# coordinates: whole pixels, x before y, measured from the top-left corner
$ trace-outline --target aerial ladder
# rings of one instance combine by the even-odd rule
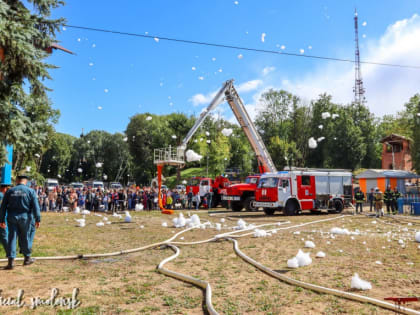
[[[234,114],[238,122],[242,128],[257,157],[260,173],[271,172],[277,172],[276,168],[254,124],[250,118],[240,97],[233,84],[234,80],[227,80],[213,99],[208,107],[203,111],[178,148],[178,154],[184,154],[188,143],[209,114],[213,110],[225,99],[228,103]]]
[[[157,166],[158,170],[158,195],[159,205],[163,213],[174,213],[163,208],[161,197],[161,179],[162,169],[164,165],[185,165],[185,153],[188,143],[210,113],[213,110],[225,100],[226,100],[233,112],[239,124],[243,130],[248,140],[256,155],[260,173],[271,172],[278,172],[254,124],[249,116],[243,103],[238,93],[233,84],[234,80],[229,80],[224,83],[222,87],[217,93],[209,105],[200,115],[193,126],[177,148],[154,149],[154,162]]]

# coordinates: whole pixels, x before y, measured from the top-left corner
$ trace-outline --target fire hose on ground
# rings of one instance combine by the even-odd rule
[[[291,278],[276,272],[273,270],[263,265],[246,255],[240,250],[238,245],[238,241],[232,238],[228,238],[229,241],[233,242],[233,246],[236,254],[244,260],[267,274],[275,278],[292,285],[301,287],[316,292],[323,293],[345,298],[350,300],[359,302],[372,304],[395,312],[399,312],[405,314],[415,314],[419,315],[420,312],[412,309],[399,306],[377,299],[369,297],[348,292],[342,291],[308,283]]]
[[[409,308],[402,307],[380,300],[361,295],[320,286],[304,282],[282,275],[252,259],[243,253],[238,247],[238,243],[235,239],[253,234],[253,232],[237,235],[233,234],[246,232],[251,230],[251,228],[223,233],[206,240],[191,242],[173,242],[178,236],[197,227],[197,226],[188,228],[177,233],[167,240],[137,248],[108,253],[91,254],[83,255],[40,257],[36,257],[37,260],[70,260],[79,259],[98,258],[122,255],[141,251],[160,246],[167,246],[174,250],[175,254],[161,261],[157,268],[159,272],[172,277],[195,285],[205,290],[206,294],[206,306],[211,315],[218,314],[213,307],[211,299],[212,295],[211,287],[209,283],[189,276],[163,268],[166,263],[178,257],[180,250],[174,245],[193,245],[207,243],[219,240],[227,240],[233,242],[235,253],[244,260],[264,272],[271,276],[287,283],[317,292],[329,294],[345,298],[354,301],[375,305],[386,309],[405,314],[413,314],[420,315],[420,312]],[[347,216],[336,217],[308,222],[292,226],[277,228],[270,230],[284,230],[301,227],[312,224],[339,219]],[[279,222],[253,226],[252,229],[261,227],[278,224]],[[0,259],[0,262],[5,262],[7,259]],[[280,222],[286,224],[291,222]],[[16,260],[22,260],[21,257]],[[204,225],[205,223],[198,226]]]
[[[175,253],[175,254],[161,261],[157,267],[158,271],[163,274],[179,280],[187,282],[199,287],[205,290],[205,297],[206,305],[208,312],[212,315],[218,315],[217,311],[213,308],[211,297],[212,299],[212,292],[210,284],[206,281],[200,280],[190,276],[173,271],[163,268],[166,263],[177,258],[180,252],[179,248],[170,244],[165,245],[172,249]]]

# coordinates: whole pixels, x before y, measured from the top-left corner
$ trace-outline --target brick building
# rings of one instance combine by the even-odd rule
[[[410,144],[411,140],[403,136],[392,134],[381,140],[382,146],[382,170],[390,169],[410,171],[412,170],[412,164],[411,157]]]

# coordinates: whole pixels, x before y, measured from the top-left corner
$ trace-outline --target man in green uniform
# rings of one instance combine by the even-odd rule
[[[393,193],[390,187],[391,186],[388,186],[384,194],[384,201],[386,205],[387,212],[388,216],[390,214],[392,209],[392,205]]]
[[[14,260],[16,256],[16,243],[18,237],[20,250],[24,256],[24,265],[31,265],[34,261],[31,257],[32,245],[34,234],[32,227],[34,225],[37,229],[40,224],[40,210],[37,197],[34,190],[26,186],[28,178],[28,176],[24,174],[17,176],[17,185],[6,192],[0,208],[0,228],[5,229],[6,225],[5,220],[7,214],[7,223],[9,231],[7,249],[8,264],[5,269],[13,269],[14,265]]]
[[[397,187],[395,187],[392,196],[392,211],[394,215],[397,213],[398,207],[397,200],[401,197],[401,193],[398,191]]]
[[[365,200],[365,196],[363,192],[360,188],[356,191],[355,195],[356,205],[356,215],[358,212],[359,207],[360,209],[360,213],[364,212],[363,211],[363,204]]]
[[[8,231],[7,224],[4,230],[0,228],[0,240],[5,252],[7,252],[8,235]],[[4,184],[0,184],[0,206],[7,190],[9,186],[10,185]]]

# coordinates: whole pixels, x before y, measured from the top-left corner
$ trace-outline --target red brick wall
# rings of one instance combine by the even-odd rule
[[[395,169],[402,170],[411,171],[412,169],[411,155],[410,153],[409,142],[406,140],[402,140],[403,147],[401,151],[399,152],[395,152],[394,155],[395,165]],[[384,142],[383,144],[382,157],[382,169],[392,169],[391,164],[392,166],[392,152],[387,152],[387,146]]]

